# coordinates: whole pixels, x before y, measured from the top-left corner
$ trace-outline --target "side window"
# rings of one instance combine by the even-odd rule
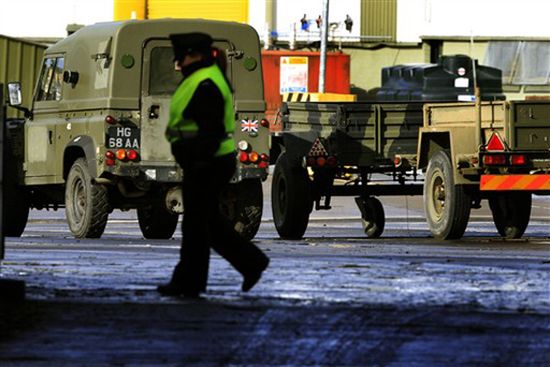
[[[36,101],[57,101],[61,99],[64,63],[64,57],[59,57],[57,58],[48,58],[44,60],[39,83],[39,89],[36,97]]]

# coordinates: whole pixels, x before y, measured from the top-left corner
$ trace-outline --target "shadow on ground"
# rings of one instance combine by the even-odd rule
[[[345,365],[356,366],[379,365],[540,365],[550,365],[550,316],[517,312],[483,312],[469,307],[406,309],[346,305],[278,304],[267,301],[215,301],[204,300],[177,300],[173,303],[90,303],[43,301],[27,301],[23,303],[0,306],[0,366],[127,365],[245,365],[270,366]]]

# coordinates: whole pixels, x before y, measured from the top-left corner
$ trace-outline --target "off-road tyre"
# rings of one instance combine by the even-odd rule
[[[364,233],[369,238],[379,238],[383,233],[385,225],[385,214],[382,203],[377,198],[371,197],[363,198],[359,197],[355,199],[361,212],[361,219]]]
[[[260,179],[246,179],[237,183],[228,185],[227,189],[222,193],[220,203],[222,213],[227,216],[233,225],[235,230],[244,238],[248,240],[252,240],[258,232],[261,223],[263,207],[263,196],[262,183]]]
[[[104,231],[107,223],[110,208],[107,188],[103,185],[92,183],[92,178],[89,172],[87,163],[84,158],[78,158],[71,167],[66,181],[65,196],[66,216],[69,227],[71,231],[76,238],[100,238]]]
[[[306,170],[298,164],[292,164],[286,153],[283,152],[278,159],[274,171],[272,182],[272,212],[276,229],[281,238],[294,240],[302,238],[307,228],[310,214],[312,210],[313,202],[311,195],[311,183]]]
[[[20,237],[24,231],[28,220],[29,212],[29,204],[27,195],[25,191],[15,183],[10,182],[9,178],[6,178],[3,199],[3,235],[9,237]]]
[[[529,223],[531,213],[532,199],[531,193],[519,192],[507,192],[503,193],[496,193],[488,198],[489,204],[495,225],[499,234],[503,237],[510,239],[514,239],[521,238],[525,231]]]
[[[143,237],[147,239],[171,239],[177,227],[179,216],[178,214],[171,213],[168,209],[164,207],[164,202],[160,200],[154,200],[152,205],[137,207],[137,213],[138,221]]]
[[[450,155],[447,151],[439,151],[433,155],[429,162],[425,177],[424,188],[424,206],[427,222],[430,230],[434,238],[439,239],[458,239],[462,237],[467,226],[470,214],[471,206],[471,199],[463,185],[455,185],[451,160]]]
[[[20,163],[24,158],[16,154],[17,149],[14,148],[14,144],[15,137],[12,137],[7,130],[6,132],[3,149],[4,157],[4,167],[3,182],[4,186],[3,199],[3,211],[2,220],[3,218],[2,228],[4,236],[11,237],[20,237],[24,231],[28,220],[30,205],[29,197],[27,191],[21,186],[17,182],[20,176],[19,167]]]

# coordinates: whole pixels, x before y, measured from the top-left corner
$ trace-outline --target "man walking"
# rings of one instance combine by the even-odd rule
[[[223,188],[228,184],[234,173],[236,164],[234,139],[232,137],[235,127],[235,117],[232,100],[232,91],[224,73],[217,64],[215,53],[220,51],[212,48],[213,39],[208,35],[200,32],[170,35],[174,52],[176,68],[182,71],[183,80],[172,97],[169,120],[166,136],[171,145],[173,155],[184,172],[182,185],[184,208],[180,257],[169,283],[157,287],[160,294],[172,296],[181,295],[194,298],[206,290],[209,262],[210,246],[243,275],[242,290],[246,292],[255,285],[268,265],[269,259],[260,249],[237,233],[227,218],[220,212],[219,197]]]

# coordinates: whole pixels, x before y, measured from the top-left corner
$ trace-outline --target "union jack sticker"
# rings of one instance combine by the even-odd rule
[[[253,132],[258,132],[258,120],[249,120],[251,119],[243,120],[245,119],[241,120],[241,130],[244,132],[252,133]]]

